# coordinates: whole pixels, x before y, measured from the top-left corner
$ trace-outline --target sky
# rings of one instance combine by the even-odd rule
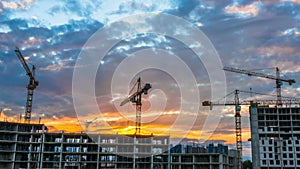
[[[73,132],[85,130],[91,132],[134,133],[135,107],[130,103],[123,107],[118,106],[128,95],[139,76],[144,84],[149,83],[153,86],[148,95],[143,96],[142,119],[142,131],[146,134],[168,134],[174,138],[186,138],[201,142],[208,140],[219,140],[234,147],[235,141],[234,109],[230,107],[215,108],[214,113],[206,107],[201,106],[201,102],[207,100],[217,100],[237,89],[268,94],[273,96],[258,96],[240,93],[240,99],[272,98],[276,95],[275,84],[273,80],[222,71],[223,66],[245,69],[275,75],[275,66],[280,68],[282,78],[295,79],[296,83],[292,85],[282,84],[282,95],[300,98],[300,66],[300,0],[197,0],[181,1],[171,0],[121,1],[117,0],[107,1],[94,0],[62,1],[32,0],[2,0],[0,4],[0,107],[3,111],[0,120],[19,121],[20,113],[24,113],[26,99],[28,78],[24,69],[14,52],[15,47],[19,47],[29,64],[37,66],[36,79],[41,83],[34,92],[31,122],[36,123],[41,116],[41,123],[46,124],[51,131],[63,130]],[[249,114],[247,106],[243,106],[242,113],[243,145],[245,158],[251,157],[249,140],[250,136]],[[208,122],[215,117],[214,126]],[[233,97],[228,97],[227,100],[233,100]]]

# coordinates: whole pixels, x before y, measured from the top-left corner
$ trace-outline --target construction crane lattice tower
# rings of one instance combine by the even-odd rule
[[[145,84],[142,89],[141,82],[141,78],[139,77],[136,83],[131,90],[132,91],[137,85],[137,89],[136,92],[130,95],[124,100],[121,102],[120,106],[122,106],[129,102],[131,102],[135,104],[136,106],[136,122],[135,135],[140,135],[141,131],[141,118],[142,100],[142,94],[148,95],[148,91],[151,87],[152,86],[148,83]]]
[[[241,121],[241,113],[240,115],[241,107],[239,101],[239,95],[238,97],[239,91],[237,90],[235,90],[235,119],[236,135],[236,143],[237,153],[238,165],[238,169],[242,168],[242,138]]]
[[[136,97],[136,102],[135,100],[136,104],[136,134],[140,134],[141,130],[141,112],[142,104],[141,100],[142,94],[138,94]],[[138,80],[137,92],[141,90],[141,86],[140,77]]]
[[[16,47],[15,52],[23,66],[29,78],[29,83],[27,86],[27,98],[25,112],[25,117],[24,115],[25,122],[30,123],[31,118],[32,104],[33,100],[33,96],[34,90],[39,83],[35,78],[35,66],[33,65],[31,71],[30,69],[26,62],[24,57],[18,48],[17,49]]]

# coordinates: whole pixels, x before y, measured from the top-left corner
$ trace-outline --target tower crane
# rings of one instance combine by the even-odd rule
[[[270,79],[275,80],[276,84],[277,98],[277,105],[280,106],[282,105],[281,90],[281,88],[282,82],[286,82],[290,85],[291,85],[296,82],[295,81],[294,79],[284,79],[280,77],[280,71],[278,67],[276,67],[276,76],[260,73],[247,70],[232,68],[228,67],[224,67],[223,70],[238,73],[245,74],[249,76],[255,76]]]
[[[235,119],[236,135],[236,139],[237,157],[238,161],[237,168],[240,169],[242,168],[242,139],[241,122],[241,117],[240,113],[241,109],[239,98],[239,90],[235,90],[234,93],[234,103],[230,102],[230,103],[221,104],[217,103],[213,103],[209,101],[206,101],[202,102],[202,105],[205,106],[210,106],[212,110],[212,106],[220,105],[231,106],[235,106]]]
[[[142,94],[146,95],[148,94],[148,90],[151,88],[151,84],[150,83],[146,83],[142,89],[141,83],[141,79],[140,76],[137,80],[137,81],[131,90],[132,92],[136,86],[137,89],[136,92],[130,95],[124,100],[121,102],[120,106],[122,106],[129,102],[131,102],[135,104],[136,106],[136,124],[135,135],[140,135],[141,129],[141,113],[142,101],[141,103],[142,98]]]
[[[32,65],[32,70],[30,70],[30,69],[25,60],[25,59],[22,54],[20,50],[16,47],[15,52],[23,66],[29,78],[29,83],[27,86],[27,99],[26,103],[25,116],[24,115],[25,122],[30,123],[31,117],[32,104],[33,98],[33,94],[34,90],[39,84],[39,83],[35,78],[35,69],[36,69],[34,65]]]

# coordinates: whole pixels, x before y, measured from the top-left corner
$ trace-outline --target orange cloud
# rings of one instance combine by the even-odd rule
[[[79,132],[83,131],[83,129],[79,123],[78,119],[76,118],[66,117],[62,117],[64,118],[58,118],[54,120],[55,119],[42,119],[42,121],[41,122],[45,124],[49,129],[50,132],[64,131],[69,132]]]
[[[226,144],[235,144],[236,142],[236,138],[235,129],[234,131],[233,129],[232,134],[214,134],[208,139],[211,140],[226,140]],[[242,129],[242,140],[243,142],[247,142],[250,137],[251,139],[251,133],[249,128],[245,128],[247,129]]]
[[[14,2],[9,2],[3,1],[1,2],[4,8],[17,9],[18,7],[18,5]]]
[[[72,68],[74,68],[74,66],[72,66],[66,65],[69,63],[66,61],[61,61],[57,64],[50,65],[46,66],[48,67],[40,68],[40,70],[49,71],[55,71],[63,69]]]
[[[22,0],[18,2],[13,2],[1,1],[0,3],[2,3],[3,8],[14,9],[29,9],[31,4],[35,1],[33,0]]]
[[[32,36],[33,37],[29,37],[28,40],[24,41],[22,45],[19,46],[23,46],[26,47],[24,46],[28,47],[37,46],[43,43],[43,40],[39,38],[36,38]]]
[[[248,16],[257,16],[259,12],[259,7],[258,9],[259,2],[254,2],[251,4],[243,6],[236,4],[230,5],[232,6],[228,6],[225,8],[225,12],[229,14],[238,14]]]

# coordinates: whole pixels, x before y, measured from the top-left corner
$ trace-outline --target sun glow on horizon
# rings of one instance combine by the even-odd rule
[[[89,124],[87,131],[86,128],[88,126],[82,126],[77,117],[71,118],[73,117],[62,117],[60,118],[45,118],[41,119],[40,123],[45,124],[49,132],[61,132],[61,131],[73,133],[76,132],[80,132],[104,134],[116,134],[126,135],[135,134],[136,128],[134,122],[127,121],[126,123],[123,121],[120,122],[116,121],[109,127],[96,125],[101,123]],[[202,140],[201,135],[206,133],[205,129],[199,130],[192,129],[186,132],[179,129],[173,129],[169,130],[170,125],[163,124],[154,124],[145,124],[141,126],[141,135],[168,135],[172,138],[185,138],[193,140]],[[236,140],[235,139],[235,131],[231,129],[226,130],[227,133],[221,133],[217,132],[217,133],[212,132],[210,136],[207,140],[224,140],[228,144],[234,144]],[[4,114],[2,114],[2,119],[6,119],[3,121],[16,122],[23,122],[16,117],[8,117]],[[250,129],[245,127],[243,130],[243,140],[248,140],[251,136]],[[39,122],[34,120],[30,123],[35,124]],[[89,120],[84,120],[87,122]],[[165,132],[168,131],[168,133]],[[185,135],[182,134],[185,133]]]

